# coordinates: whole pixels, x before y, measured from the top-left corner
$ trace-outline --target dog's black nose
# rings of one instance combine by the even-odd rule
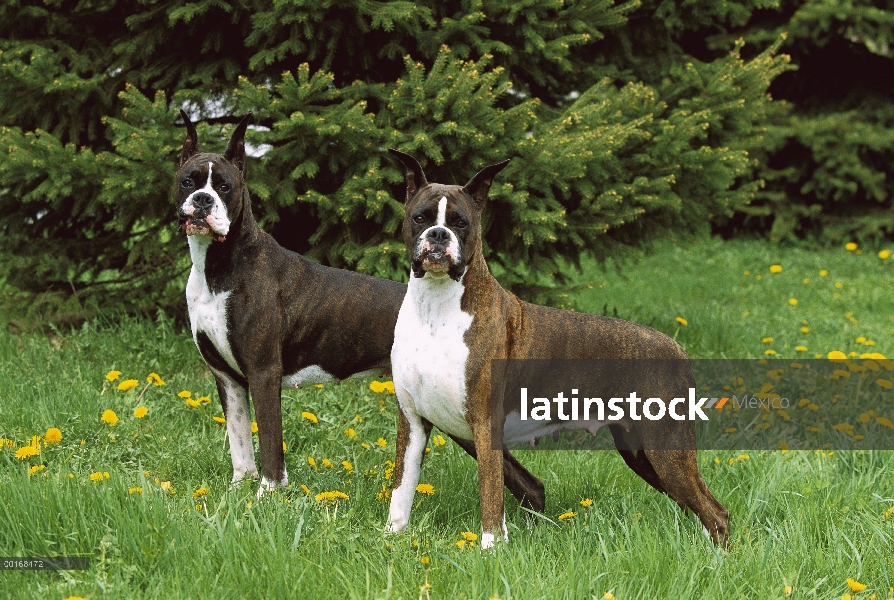
[[[202,211],[210,211],[213,206],[214,202],[214,198],[210,195],[206,193],[196,193],[193,197],[192,202],[196,208]]]
[[[442,227],[437,227],[430,229],[426,236],[432,243],[444,244],[448,243],[450,239],[450,235],[448,230]]]

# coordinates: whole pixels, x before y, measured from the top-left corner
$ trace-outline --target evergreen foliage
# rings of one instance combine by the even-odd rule
[[[399,237],[403,175],[384,150],[393,146],[418,157],[431,181],[462,184],[483,165],[513,158],[492,188],[484,224],[488,258],[505,287],[535,298],[546,281],[562,282],[561,260],[577,261],[583,251],[609,257],[659,236],[703,230],[714,219],[742,211],[760,191],[768,153],[779,147],[769,128],[786,118],[786,108],[766,94],[773,79],[789,67],[776,42],[745,60],[741,41],[705,61],[689,54],[678,42],[690,23],[713,29],[739,25],[768,1],[696,2],[681,10],[672,2],[462,0],[447,2],[308,1],[82,2],[21,0],[0,6],[0,150],[0,270],[7,292],[31,317],[78,320],[102,308],[178,310],[189,262],[184,240],[177,233],[170,189],[184,131],[174,123],[182,106],[194,117],[205,150],[222,151],[232,123],[249,110],[258,124],[246,138],[256,157],[247,164],[255,215],[280,243],[324,263],[397,279],[407,278],[405,251]]]

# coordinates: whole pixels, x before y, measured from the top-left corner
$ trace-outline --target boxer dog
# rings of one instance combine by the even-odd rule
[[[524,303],[502,288],[490,272],[482,254],[481,219],[492,180],[508,161],[484,168],[464,186],[428,183],[418,161],[405,153],[390,150],[406,167],[404,238],[411,264],[410,281],[398,315],[391,358],[399,415],[393,490],[389,513],[389,529],[396,532],[406,528],[429,432],[433,424],[457,439],[473,441],[477,454],[482,526],[481,548],[492,547],[496,539],[508,540],[503,498],[504,456],[501,443],[527,435],[510,430],[510,416],[491,404],[491,362],[496,359],[665,359],[686,361],[683,381],[670,382],[664,392],[675,394],[681,383],[694,386],[687,355],[675,341],[660,332],[619,319],[582,314]],[[709,491],[697,467],[694,422],[670,419],[608,422],[617,446],[628,465],[649,484],[696,513],[716,545],[728,538],[728,512]],[[512,427],[523,422],[513,417]]]

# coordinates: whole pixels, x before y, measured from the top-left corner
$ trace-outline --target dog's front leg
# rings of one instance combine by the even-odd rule
[[[258,477],[251,434],[251,423],[248,398],[248,389],[225,374],[214,370],[217,388],[226,422],[228,441],[233,470],[232,482],[236,483],[249,478],[254,479]]]
[[[508,534],[505,521],[503,489],[504,485],[503,469],[502,430],[494,431],[489,420],[472,424],[475,446],[477,453],[482,526],[481,549],[492,548],[497,538],[508,542]],[[499,436],[499,440],[495,441],[493,436]]]
[[[258,492],[259,497],[267,490],[271,490],[278,486],[288,485],[288,479],[284,461],[281,401],[281,389],[282,371],[281,367],[269,367],[264,369],[251,369],[247,373],[258,426],[259,446],[261,458],[261,486]]]
[[[413,501],[420,474],[420,469],[431,427],[427,426],[415,411],[415,406],[407,393],[398,389],[399,410],[394,473],[394,486],[390,503],[388,529],[392,532],[398,532],[404,529],[408,524]]]

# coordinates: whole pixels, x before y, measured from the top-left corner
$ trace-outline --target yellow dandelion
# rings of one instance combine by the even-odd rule
[[[282,444],[283,452],[286,452],[287,450],[287,445],[285,441],[283,439]]]
[[[827,354],[827,358],[830,360],[846,360],[847,356],[843,352],[835,350],[837,351],[832,351]]]
[[[251,432],[253,433],[257,433],[258,431],[258,427],[257,422],[254,422],[254,420],[251,424]]]
[[[725,432],[729,434],[734,433],[738,430],[734,427],[730,427],[725,429]]]
[[[747,268],[744,272],[744,276],[750,276],[750,270],[747,270]]]
[[[133,495],[134,494],[141,494],[143,490],[142,491],[142,487],[133,487],[128,489],[129,494]]]
[[[772,265],[771,265],[769,269],[771,273],[779,273],[783,270],[781,265],[776,264]]]
[[[185,404],[189,406],[194,408],[199,406],[201,404],[198,400],[191,398],[186,398],[185,400]]]
[[[356,437],[356,431],[352,428],[347,428],[344,432],[348,437],[352,438],[352,439]]]
[[[461,535],[464,540],[469,542],[473,542],[478,540],[478,535],[472,532],[466,531],[462,532],[461,531]]]
[[[567,520],[572,518],[576,516],[576,513],[574,512],[569,511],[558,516],[558,520]]]
[[[157,373],[153,372],[147,376],[147,382],[153,383],[157,387],[163,386],[165,382],[163,381]]]
[[[330,468],[330,470],[334,466],[332,462],[326,458],[324,458],[321,462],[322,466],[326,468]]]
[[[683,326],[688,326],[688,322],[687,319],[678,316],[675,320],[676,320],[676,322]]]
[[[146,416],[146,415],[148,411],[147,407],[143,406],[140,406],[135,409],[133,414],[135,418],[141,419]]]
[[[464,549],[467,543],[467,541],[465,540],[460,540],[456,542],[456,544],[460,549]]]
[[[196,400],[201,403],[209,404],[211,401],[210,397],[205,396],[201,396]]]
[[[762,343],[766,344],[771,343],[773,342],[774,338],[772,337],[766,337],[762,339]]]
[[[892,389],[893,386],[894,388],[894,384],[890,381],[886,379],[881,379],[881,378],[876,380],[876,384],[884,388],[885,389]]]
[[[369,387],[372,392],[376,393],[382,393],[385,389],[384,383],[377,380],[373,380],[375,381],[371,382]]]
[[[138,386],[139,384],[138,380],[134,379],[129,379],[120,382],[117,387],[118,390],[123,391],[127,391],[134,388]]]
[[[841,282],[836,282],[834,285],[835,288],[840,289],[844,286],[843,285]]]
[[[769,350],[765,350],[764,353],[765,355],[772,356],[776,354],[776,351],[772,349],[767,349]]]
[[[420,561],[423,566],[427,566],[430,564],[430,560],[429,557],[425,556],[424,556],[422,557],[421,557]]]
[[[824,277],[828,276],[829,272],[827,272],[829,271],[824,269],[819,271],[819,275],[822,277]]]
[[[370,444],[366,442],[362,442],[361,445],[364,449],[370,449],[371,447],[371,445]]]
[[[853,251],[857,250],[858,246],[855,242],[849,242],[845,244],[845,249],[848,251]]]
[[[798,300],[794,298],[790,298],[788,302],[789,302],[790,305],[795,306],[798,304]]]
[[[315,383],[313,387],[317,389],[323,389],[325,384],[319,383],[316,384]]]
[[[797,346],[796,345],[795,350],[798,352],[805,352],[809,349],[805,346],[801,345]]]
[[[183,390],[177,394],[178,397],[183,398],[190,398],[191,396],[191,392],[187,390]]]
[[[428,495],[433,495],[435,491],[434,485],[430,484],[421,483],[416,486],[416,491],[423,494]]]
[[[859,582],[851,578],[847,578],[846,582],[851,591],[855,593],[865,590],[867,587],[867,585]]]
[[[222,424],[226,423],[226,420],[224,416],[212,416],[212,419],[217,422]]]
[[[580,501],[581,506],[586,507],[593,506],[593,502],[590,498],[586,498]]]
[[[110,409],[106,409],[101,416],[101,421],[108,423],[110,426],[114,426],[118,422],[118,418],[115,412]]]
[[[308,487],[304,484],[303,485],[302,483],[301,488],[305,493],[306,495],[310,496],[310,491]]]
[[[31,475],[41,471],[45,468],[45,465],[40,464],[42,465],[35,465],[29,468],[28,474]]]
[[[610,592],[606,592],[603,597],[602,600],[616,600],[614,595]]]
[[[433,442],[436,446],[441,446],[447,443],[446,442],[445,438],[441,435],[439,434],[435,436],[434,435]]]
[[[160,488],[164,491],[171,493],[169,494],[174,494],[176,493],[174,489],[173,489],[170,481],[162,481],[160,484]]]
[[[316,462],[314,458],[308,455],[307,460],[308,463],[312,468],[317,469],[317,467]]]
[[[344,469],[347,473],[351,473],[354,471],[354,467],[352,463],[346,460],[341,463]]]
[[[44,439],[47,443],[51,444],[55,444],[59,443],[62,439],[62,433],[58,428],[52,427],[45,432]]]
[[[882,259],[883,260],[888,258],[892,255],[890,250],[883,250],[878,253],[878,258]]]
[[[891,429],[894,429],[894,423],[889,419],[885,417],[876,417],[875,420],[878,424]]]
[[[812,281],[808,278],[805,278],[803,281],[804,284],[808,284]]]
[[[108,372],[105,377],[109,382],[114,381],[121,375],[121,371],[114,370],[109,372]]]
[[[378,445],[383,448],[387,446],[387,440],[386,440],[380,436],[377,440]]]
[[[94,472],[89,475],[89,479],[95,482],[104,480],[103,479],[103,472]]]
[[[314,414],[310,412],[305,411],[301,413],[301,416],[305,419],[313,423],[318,423],[318,418]]]
[[[201,487],[193,492],[193,499],[197,499],[208,494],[210,490],[206,487]]]
[[[793,586],[789,585],[785,585],[783,591],[784,595],[788,596],[792,594],[793,592]]]
[[[334,491],[323,492],[315,496],[315,499],[317,502],[330,501],[341,499],[348,500],[349,496],[343,492],[336,490],[332,490]]]

